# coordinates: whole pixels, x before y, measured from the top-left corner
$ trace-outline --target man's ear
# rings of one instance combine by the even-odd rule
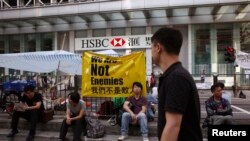
[[[158,43],[157,42],[156,48],[157,46],[157,52],[160,53],[164,51],[164,48],[162,44]]]

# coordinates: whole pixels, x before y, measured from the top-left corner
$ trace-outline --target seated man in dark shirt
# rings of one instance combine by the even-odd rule
[[[42,96],[41,94],[35,92],[35,87],[32,85],[26,85],[24,88],[24,94],[21,98],[20,103],[16,109],[14,110],[12,118],[11,125],[12,130],[11,131],[7,136],[7,137],[11,137],[16,136],[14,135],[18,133],[18,129],[17,129],[19,118],[22,117],[26,119],[30,122],[30,130],[28,135],[26,139],[26,141],[31,141],[34,137],[36,130],[36,125],[42,116],[42,114],[44,110],[44,108]]]
[[[228,100],[222,97],[222,91],[221,84],[218,83],[211,86],[211,91],[213,94],[213,96],[212,96],[206,101],[205,102],[206,109],[209,119],[213,125],[226,124],[231,124],[233,123],[232,118],[232,111],[231,106]]]
[[[140,129],[142,136],[143,141],[148,141],[148,135],[147,118],[146,114],[147,108],[147,102],[146,98],[142,96],[142,84],[139,82],[134,82],[133,85],[133,95],[127,99],[124,103],[123,107],[126,112],[124,112],[122,116],[121,127],[121,133],[122,135],[117,139],[120,141],[121,141],[127,138],[128,136],[129,124],[138,124],[140,125]]]

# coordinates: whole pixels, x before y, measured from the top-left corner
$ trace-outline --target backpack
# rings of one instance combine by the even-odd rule
[[[241,98],[246,99],[246,95],[241,91],[240,90],[239,98]]]
[[[100,108],[97,113],[98,114],[101,116],[99,118],[103,119],[107,119],[111,117],[111,116],[115,114],[114,110],[113,106],[114,108],[114,104],[113,101],[105,101],[102,103],[101,104]]]
[[[86,130],[86,134],[88,138],[100,138],[104,136],[105,132],[105,128],[103,124],[102,125],[100,121],[96,116],[92,115],[87,115],[85,118],[85,119],[87,123]]]

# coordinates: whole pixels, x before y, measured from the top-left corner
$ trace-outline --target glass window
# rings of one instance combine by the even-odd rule
[[[225,51],[227,47],[233,47],[233,32],[231,27],[231,29],[225,28],[220,28],[222,29],[217,29],[217,50],[218,58],[217,62],[220,64],[222,63],[226,63],[225,59],[224,58]]]
[[[9,53],[19,53],[20,51],[20,36],[16,35],[12,35],[14,36],[10,36],[9,45]]]
[[[247,23],[242,23],[240,29],[240,45],[241,49],[240,50],[247,53],[250,53],[250,24],[249,22]]]
[[[127,34],[125,32],[125,28],[115,28],[113,29],[112,30],[112,36],[121,36]]]
[[[211,55],[210,50],[211,50],[210,31],[210,26],[208,25],[196,25],[198,26],[194,26],[192,36],[193,34],[193,39],[192,43],[193,49],[193,53],[192,58],[194,63],[193,65],[193,69],[192,73],[195,75],[199,75],[204,71],[202,70],[206,70],[205,74],[210,74],[211,70]]]
[[[225,51],[227,47],[233,47],[233,24],[219,24],[221,25],[216,25],[216,29],[217,33],[216,35],[217,41],[217,62],[218,66],[217,71],[218,69],[218,74],[232,75],[233,73],[233,63],[229,63],[225,61]]]
[[[12,35],[11,37],[10,35],[9,42],[9,53],[20,53],[20,36],[18,35]],[[9,70],[10,79],[12,80],[16,79],[16,76],[19,75],[20,75],[20,70],[10,69]]]
[[[54,37],[53,39],[53,33],[42,33],[41,36],[41,51],[49,51],[53,50],[53,41]]]
[[[25,44],[24,47],[25,52],[35,52],[36,50],[36,34],[27,34],[25,35],[24,44]]]
[[[145,35],[146,33],[146,28],[144,27],[132,27],[131,30],[131,35]]]
[[[57,35],[58,39],[58,49],[61,50],[69,50],[69,32],[58,32],[58,37]]]
[[[93,37],[102,37],[106,36],[106,29],[94,29],[93,32]]]
[[[155,26],[153,27],[152,28],[152,34],[153,34],[159,29],[165,26]]]
[[[82,38],[87,37],[87,33],[88,35],[87,30],[83,30],[85,31],[81,30],[79,31],[75,31],[75,38]]]

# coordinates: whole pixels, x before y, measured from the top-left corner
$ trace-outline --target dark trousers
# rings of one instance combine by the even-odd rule
[[[85,134],[86,128],[86,122],[84,118],[81,119],[72,121],[70,126],[66,123],[66,119],[64,119],[61,126],[59,138],[61,139],[65,139],[68,129],[68,127],[73,126],[73,141],[80,141],[81,134],[84,130],[84,134]]]
[[[18,111],[14,111],[13,114],[12,118],[11,125],[12,130],[17,130],[17,128],[19,120],[20,117],[24,118],[30,122],[30,133],[31,135],[35,135],[36,127],[37,122],[39,121],[40,117],[42,117],[42,112],[38,110],[31,110],[23,112]]]

